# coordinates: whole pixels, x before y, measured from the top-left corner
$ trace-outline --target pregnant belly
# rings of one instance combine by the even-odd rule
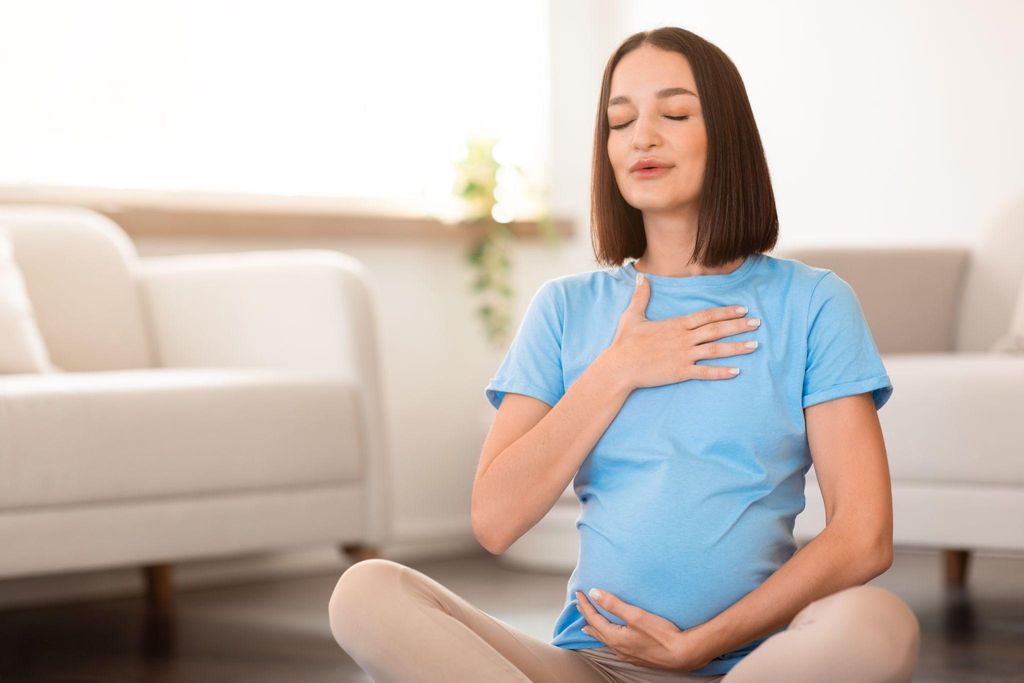
[[[732,519],[713,514],[709,516],[692,510],[681,516],[663,515],[657,520],[640,513],[624,524],[620,516],[606,524],[596,515],[585,510],[577,525],[580,532],[580,551],[573,589],[586,591],[594,587],[606,590],[628,603],[667,618],[681,628],[690,628],[713,618],[762,583],[793,551],[789,536],[773,517],[754,511]],[[618,624],[623,621],[605,612],[606,617]]]

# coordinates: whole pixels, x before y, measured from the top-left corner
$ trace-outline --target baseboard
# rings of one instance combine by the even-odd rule
[[[263,581],[333,571],[342,572],[348,564],[336,549],[327,546],[309,549],[276,553],[266,553],[208,560],[191,560],[174,564],[173,582],[177,590],[188,590],[197,588]],[[0,582],[0,609],[25,608],[42,605],[141,596],[144,592],[142,573],[135,567],[120,567],[110,569],[49,574],[5,579]]]
[[[467,513],[440,517],[425,516],[416,518],[402,518],[394,520],[391,537],[394,541],[405,542],[416,542],[431,539],[452,539],[462,536],[472,538],[472,527],[468,511]]]
[[[427,560],[479,555],[488,553],[471,534],[460,534],[452,537],[436,537],[426,540],[409,540],[390,543],[384,546],[382,556],[397,561],[405,563]]]
[[[227,558],[185,561],[174,564],[173,581],[176,590],[182,591],[210,587],[277,580],[324,573],[336,573],[340,576],[351,563],[333,546],[324,546],[292,551],[256,554]],[[136,566],[109,569],[0,579],[0,609],[23,609],[45,605],[142,596],[144,592],[142,574]],[[422,525],[425,538],[408,538],[388,543],[379,548],[382,557],[405,563],[434,559],[475,555],[486,553],[471,534],[455,525],[435,525],[432,532]]]

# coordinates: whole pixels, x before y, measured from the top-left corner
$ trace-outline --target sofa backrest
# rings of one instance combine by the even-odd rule
[[[944,353],[954,351],[960,301],[966,273],[973,254],[968,247],[918,246],[869,247],[865,246],[829,246],[780,249],[773,252],[774,256],[794,259],[811,266],[831,269],[852,287],[858,299],[879,351],[884,354],[897,353]]]
[[[46,205],[0,204],[0,222],[9,229],[15,261],[22,273],[40,330],[54,364],[66,371],[92,371],[152,367],[153,357],[134,268],[138,256],[131,241],[119,226],[101,214],[84,208]]]

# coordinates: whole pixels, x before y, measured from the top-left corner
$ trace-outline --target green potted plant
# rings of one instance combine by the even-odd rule
[[[456,163],[456,177],[454,190],[464,209],[463,219],[458,224],[477,228],[465,255],[472,272],[471,289],[478,302],[475,310],[481,321],[488,341],[501,349],[509,343],[512,332],[512,302],[514,291],[511,283],[512,269],[511,244],[516,236],[509,224],[519,217],[509,207],[511,202],[503,182],[513,177],[524,180],[526,175],[520,165],[500,162],[495,155],[495,149],[500,143],[494,138],[473,138],[468,141],[466,156]],[[549,210],[545,207],[535,219],[546,243],[554,248],[561,243]]]

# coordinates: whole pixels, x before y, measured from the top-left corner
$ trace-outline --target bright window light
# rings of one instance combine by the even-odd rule
[[[534,180],[545,182],[548,142],[548,41],[547,0],[509,2],[357,0],[350,1],[158,0],[41,0],[6,4],[0,11],[0,92],[4,92],[3,125],[0,129],[0,185],[47,185],[158,190],[259,193],[373,199],[429,209],[450,199],[452,167],[472,135],[501,138],[503,161],[520,165]]]

